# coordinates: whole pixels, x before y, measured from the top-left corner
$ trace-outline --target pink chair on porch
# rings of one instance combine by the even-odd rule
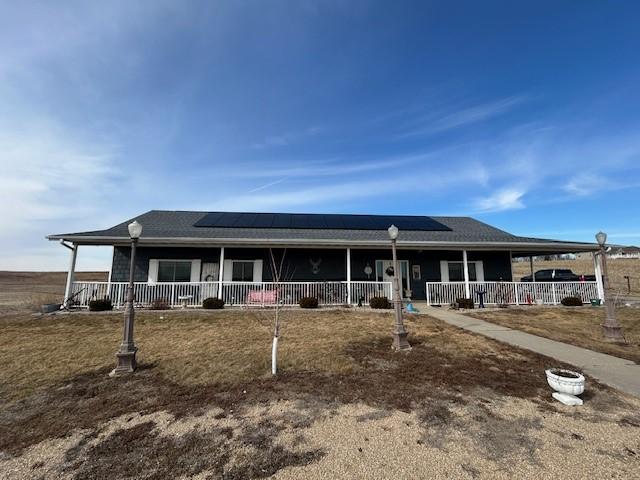
[[[274,305],[277,303],[278,293],[274,288],[270,290],[253,290],[248,292],[246,300],[246,305]]]

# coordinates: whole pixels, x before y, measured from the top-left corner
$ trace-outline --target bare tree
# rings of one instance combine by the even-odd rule
[[[285,257],[286,255],[286,247],[283,251],[279,262],[278,263],[272,249],[270,247],[269,251],[272,280],[274,282],[276,294],[275,299],[275,311],[273,327],[272,356],[272,375],[277,375],[277,352],[280,333],[280,309],[281,305],[280,290],[280,283],[283,279],[284,274],[286,277],[287,272],[283,271]]]

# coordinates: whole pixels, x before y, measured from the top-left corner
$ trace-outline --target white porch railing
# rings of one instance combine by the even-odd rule
[[[349,285],[351,289],[351,303],[356,304],[360,301],[366,305],[373,296],[385,296],[391,299],[392,291],[390,282],[333,281],[335,282],[281,282],[277,284],[273,282],[222,282],[222,297],[226,305],[245,306],[269,306],[279,302],[287,307],[297,305],[302,297],[317,297],[320,305],[343,305],[348,303]],[[186,305],[190,307],[200,307],[205,298],[218,297],[219,282],[160,282],[154,283],[136,282],[134,286],[135,306],[148,306],[155,301],[162,302],[174,307]],[[74,305],[80,307],[88,307],[90,300],[110,298],[115,309],[125,305],[128,282],[74,282],[71,291]]]
[[[484,292],[484,303],[489,305],[494,304],[507,304],[524,305],[534,303],[539,299],[545,304],[558,305],[563,298],[570,296],[579,296],[586,304],[592,299],[599,299],[596,282],[493,282],[469,282],[471,295],[475,302],[479,303],[479,292]],[[465,282],[426,282],[426,299],[428,304],[449,304],[454,303],[456,299],[465,297]]]

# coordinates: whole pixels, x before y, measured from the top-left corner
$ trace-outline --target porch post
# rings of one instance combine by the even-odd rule
[[[530,256],[529,259],[530,267],[530,271],[532,279],[532,282],[536,282],[534,269],[534,265],[533,256]]]
[[[467,251],[463,249],[463,265],[464,273],[465,291],[465,295],[466,299],[471,298],[470,291],[469,276]]]
[[[65,288],[65,292],[63,302],[65,307],[68,307],[69,299],[71,293],[74,280],[75,272],[76,261],[77,257],[78,245],[74,244],[70,246],[62,242],[63,245],[71,250],[70,260],[70,264],[67,277]]]
[[[220,249],[219,272],[218,298],[222,300],[223,292],[223,279],[224,259],[225,255],[224,254],[225,248],[223,245]]]
[[[604,304],[604,289],[603,282],[601,265],[600,261],[599,254],[595,252],[592,253],[594,264],[594,271],[596,279],[596,285],[598,297]]]
[[[347,287],[347,305],[351,305],[352,301],[351,282],[351,251],[350,247],[347,247],[346,252],[346,265]]]

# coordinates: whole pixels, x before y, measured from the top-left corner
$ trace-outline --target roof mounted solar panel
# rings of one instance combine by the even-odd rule
[[[400,230],[419,231],[452,231],[449,227],[427,216],[362,215],[332,214],[299,214],[277,213],[249,213],[227,212],[212,212],[206,214],[194,224],[195,227],[212,228],[296,229],[324,229],[347,230],[386,230],[392,224],[397,226]]]

